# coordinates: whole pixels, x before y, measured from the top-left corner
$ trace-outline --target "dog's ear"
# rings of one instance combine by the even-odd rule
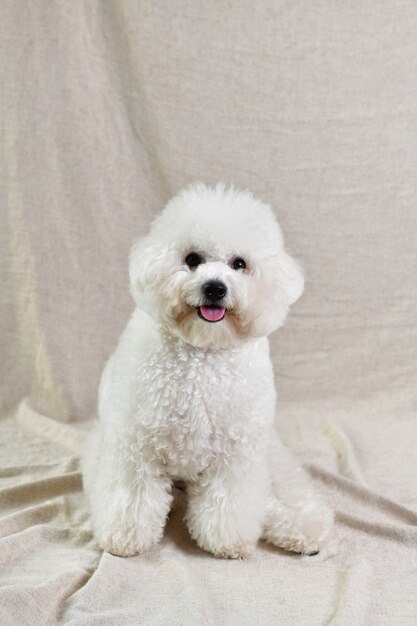
[[[304,288],[304,277],[302,268],[298,261],[297,261],[283,250],[281,250],[278,257],[278,261],[276,265],[276,276],[278,280],[280,288],[286,300],[288,305],[292,304],[302,295]]]
[[[304,278],[301,266],[297,261],[284,251],[281,246],[274,254],[263,259],[260,265],[260,278],[258,288],[255,294],[252,316],[253,330],[256,335],[265,336],[282,326],[288,313],[290,305],[294,303],[302,294],[304,286]]]
[[[157,251],[153,245],[149,235],[137,240],[133,245],[130,252],[129,263],[130,291],[137,304],[141,304],[146,291],[149,291],[155,282],[158,272],[158,262],[161,255],[161,251]]]

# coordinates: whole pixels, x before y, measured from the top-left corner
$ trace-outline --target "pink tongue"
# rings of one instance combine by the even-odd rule
[[[205,306],[201,306],[200,308],[201,316],[208,321],[218,321],[224,316],[225,312],[225,307],[214,307],[216,306],[209,307]]]

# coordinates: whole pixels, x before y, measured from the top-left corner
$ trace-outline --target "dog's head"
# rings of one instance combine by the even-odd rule
[[[248,192],[240,192],[222,185],[211,188],[198,184],[187,188],[172,200],[155,220],[148,235],[138,240],[133,246],[130,257],[130,271],[131,291],[137,305],[168,330],[193,346],[218,348],[229,346],[251,337],[266,336],[283,324],[289,307],[302,293],[304,284],[302,272],[297,262],[284,251],[282,234],[270,207],[257,200]]]

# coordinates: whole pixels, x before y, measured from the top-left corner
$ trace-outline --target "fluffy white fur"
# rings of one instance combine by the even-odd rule
[[[172,501],[172,483],[179,478],[186,482],[188,503],[186,522],[193,538],[201,547],[220,557],[242,558],[249,554],[260,537],[282,548],[308,554],[317,553],[332,528],[333,515],[281,440],[275,426],[276,393],[267,336],[284,322],[289,307],[303,292],[303,276],[297,263],[284,251],[282,234],[270,208],[249,194],[219,185],[212,189],[200,184],[187,188],[170,202],[154,222],[149,234],[134,244],[130,259],[131,291],[137,306],[103,372],[99,394],[99,423],[89,439],[83,462],[84,482],[90,503],[94,531],[101,548],[121,556],[135,555],[154,546],[161,538]],[[201,285],[213,279],[222,281],[227,287],[225,318],[213,324],[200,318],[196,311],[205,302]],[[190,270],[184,260],[191,251],[199,253],[205,262]],[[244,258],[247,269],[232,269],[235,257]]]

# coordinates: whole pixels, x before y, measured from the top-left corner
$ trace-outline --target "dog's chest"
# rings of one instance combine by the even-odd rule
[[[250,357],[242,350],[219,352],[213,352],[175,346],[164,346],[147,360],[139,373],[138,417],[142,434],[152,448],[159,461],[163,462],[170,474],[190,479],[209,465],[215,455],[230,455],[238,445],[246,445],[261,426],[262,419],[254,420],[254,394],[260,391],[257,387],[262,386],[265,393],[265,376],[257,364],[258,356],[256,348]]]

